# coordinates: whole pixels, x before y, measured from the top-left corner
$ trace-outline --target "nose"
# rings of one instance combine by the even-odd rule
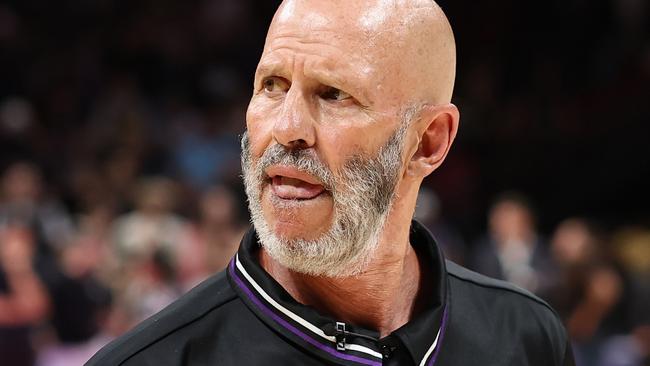
[[[282,111],[275,123],[273,127],[273,137],[276,142],[290,149],[303,149],[311,147],[315,144],[315,137],[314,120],[307,100],[304,94],[298,90],[290,88],[285,98]]]

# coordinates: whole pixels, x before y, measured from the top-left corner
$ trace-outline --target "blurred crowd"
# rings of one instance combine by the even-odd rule
[[[40,1],[36,0],[7,0],[0,3],[0,365],[79,366],[102,345],[160,309],[212,273],[222,270],[236,249],[242,234],[249,226],[239,167],[239,142],[252,76],[264,39],[265,29],[279,1],[227,0]],[[543,3],[476,0],[469,2],[440,0],[455,29],[459,51],[458,80],[454,100],[462,112],[460,135],[446,164],[429,179],[421,193],[417,217],[430,228],[450,258],[480,272],[518,284],[551,303],[565,322],[580,366],[638,366],[650,364],[650,194],[650,156],[647,125],[650,115],[650,6],[645,0],[551,1]]]
[[[505,192],[496,198],[487,215],[487,231],[473,242],[466,243],[460,234],[441,217],[439,200],[433,191],[426,189],[420,193],[417,216],[436,236],[447,257],[485,275],[511,282],[541,297],[553,306],[564,322],[573,344],[577,365],[612,366],[649,365],[650,358],[650,227],[627,226],[606,232],[598,222],[585,217],[570,217],[560,221],[548,237],[538,230],[535,211],[529,199],[517,192]]]
[[[103,344],[158,311],[211,274],[222,270],[236,250],[247,226],[236,193],[225,185],[214,185],[207,188],[198,196],[195,216],[178,215],[176,202],[180,196],[178,183],[166,177],[142,177],[133,182],[132,203],[126,211],[118,211],[109,204],[98,204],[85,212],[71,213],[58,197],[48,194],[39,168],[30,162],[16,162],[7,167],[0,182],[0,359],[3,365],[81,365]],[[107,191],[98,192],[112,200]]]

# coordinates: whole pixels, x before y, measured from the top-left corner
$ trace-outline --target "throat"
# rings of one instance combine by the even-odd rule
[[[393,263],[385,263],[375,269],[374,266],[360,275],[351,277],[338,278],[316,277],[290,271],[272,259],[264,250],[260,250],[259,260],[263,268],[298,302],[313,308],[323,315],[330,317],[334,320],[359,326],[379,332],[384,337],[408,322],[418,310],[418,290],[421,286],[419,266],[415,253]]]

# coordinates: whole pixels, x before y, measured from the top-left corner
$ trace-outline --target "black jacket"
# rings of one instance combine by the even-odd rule
[[[254,253],[260,248],[253,229],[245,235],[238,253],[225,271],[210,278],[168,307],[105,347],[88,362],[88,366],[131,365],[135,366],[210,365],[417,365],[500,365],[530,365],[547,366],[574,365],[565,330],[554,311],[543,301],[531,294],[510,284],[479,275],[444,259],[430,233],[417,222],[412,223],[410,241],[432,279],[428,305],[412,321],[380,340],[376,332],[353,325],[339,323],[297,302],[257,264]]]

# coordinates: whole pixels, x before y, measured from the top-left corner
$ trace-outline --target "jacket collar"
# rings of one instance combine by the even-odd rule
[[[343,343],[342,332],[336,333],[336,320],[319,314],[315,309],[297,302],[259,265],[256,254],[260,247],[256,232],[252,229],[245,234],[238,252],[228,265],[228,279],[242,301],[266,324],[307,350],[333,363],[344,365],[381,365],[383,356],[400,343],[404,345],[417,365],[433,365],[441,345],[447,325],[449,314],[449,300],[446,269],[443,255],[428,230],[416,221],[412,221],[410,233],[410,241],[417,253],[421,263],[428,265],[424,270],[429,272],[427,278],[431,278],[430,289],[430,301],[423,310],[412,320],[386,337],[378,340],[378,332],[349,324],[345,324],[345,330],[358,335],[345,335]]]

